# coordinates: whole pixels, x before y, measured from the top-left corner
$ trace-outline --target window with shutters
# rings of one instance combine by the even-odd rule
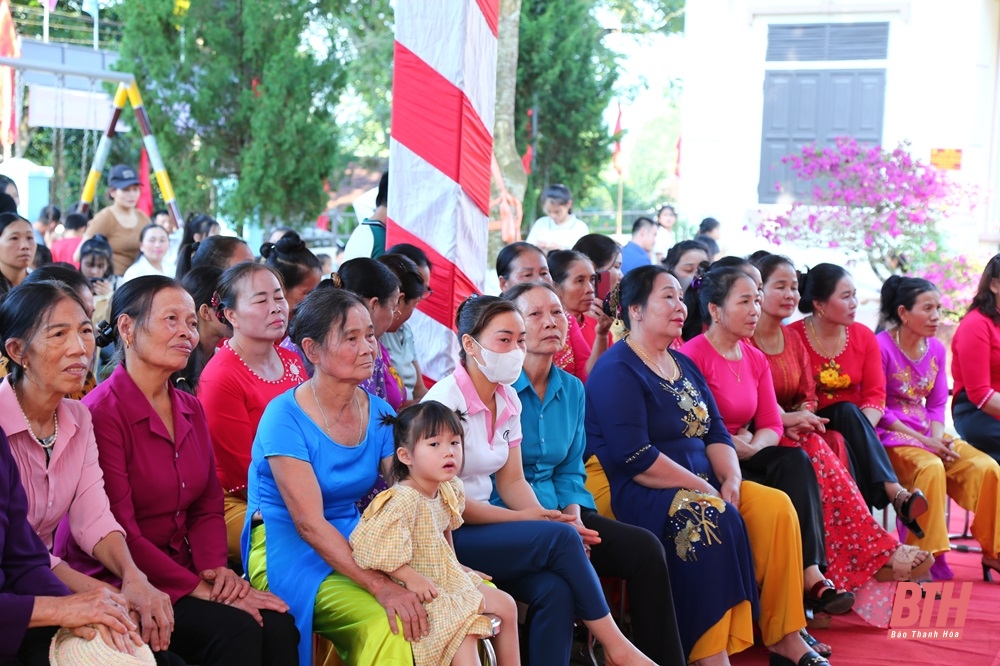
[[[887,55],[888,23],[770,25],[766,59],[772,68],[765,72],[761,158],[758,194],[760,203],[775,203],[781,193],[792,194],[798,201],[810,198],[813,183],[797,180],[782,159],[808,144],[831,145],[836,137],[847,136],[868,144],[880,144],[882,136],[886,71],[873,63],[871,68],[858,67],[856,62],[865,60],[884,61]],[[776,63],[830,63],[830,68],[778,69]],[[836,61],[851,61],[851,68],[835,68]]]

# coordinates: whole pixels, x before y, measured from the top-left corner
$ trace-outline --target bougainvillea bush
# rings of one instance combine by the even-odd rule
[[[926,256],[932,257],[928,262],[919,264],[913,271],[914,275],[925,278],[937,286],[941,294],[942,316],[943,321],[948,324],[956,324],[966,312],[976,292],[981,275],[990,257],[968,256],[964,255],[952,256],[938,254],[936,245],[928,243]]]
[[[883,280],[898,268],[901,255],[911,262],[919,258],[931,258],[927,250],[928,245],[941,246],[940,226],[951,215],[968,213],[975,205],[974,193],[948,178],[947,174],[912,157],[905,142],[891,151],[878,146],[864,146],[850,138],[840,138],[827,147],[807,146],[799,153],[783,158],[801,180],[814,182],[812,201],[795,201],[786,213],[763,218],[759,232],[772,243],[798,242],[817,247],[839,248],[865,256],[875,273]]]

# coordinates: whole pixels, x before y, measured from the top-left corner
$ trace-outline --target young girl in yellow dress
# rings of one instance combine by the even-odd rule
[[[477,639],[492,636],[492,621],[482,613],[499,616],[503,629],[494,642],[499,664],[519,665],[516,604],[508,594],[483,583],[482,575],[462,568],[455,554],[450,531],[461,526],[465,504],[464,487],[458,476],[463,464],[464,436],[461,414],[431,400],[408,407],[386,421],[393,425],[396,450],[392,468],[396,484],[379,494],[366,509],[350,540],[355,560],[361,568],[381,570],[418,595],[427,610],[429,635],[412,645],[415,666],[449,664],[461,666],[478,664]]]

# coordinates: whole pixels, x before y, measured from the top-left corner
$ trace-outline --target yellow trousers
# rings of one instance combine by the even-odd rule
[[[313,629],[317,636],[314,641],[314,666],[331,666],[343,664],[350,666],[413,666],[412,651],[404,637],[399,618],[395,619],[398,633],[393,634],[388,623],[385,609],[365,590],[343,574],[334,572],[325,578],[318,591],[314,607]],[[247,567],[250,582],[255,589],[268,590],[265,528],[261,526],[252,531]]]
[[[917,519],[926,536],[918,540],[911,530],[906,542],[936,555],[950,550],[945,514],[946,503],[949,495],[963,508],[975,513],[970,532],[982,547],[985,556],[996,558],[1000,549],[1000,535],[997,530],[1000,523],[1000,504],[998,494],[1000,483],[1000,466],[993,458],[961,440],[954,440],[954,451],[960,456],[959,460],[945,463],[935,453],[919,447],[905,446],[886,447],[886,451],[900,482],[905,488],[920,488],[928,498],[929,511]]]
[[[228,560],[235,562],[240,562],[245,568],[245,563],[242,563],[241,536],[244,526],[247,507],[247,501],[236,494],[224,493],[224,517],[227,535]]]
[[[611,495],[610,486],[605,471],[596,456],[591,456],[586,462],[585,466],[587,475],[585,486],[594,498],[596,509],[600,515],[610,519],[615,519],[611,506]]]

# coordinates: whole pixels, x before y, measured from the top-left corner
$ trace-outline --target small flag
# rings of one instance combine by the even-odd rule
[[[89,14],[93,17],[97,18],[99,11],[98,0],[84,0],[81,5],[81,11]]]
[[[153,196],[150,175],[150,162],[148,154],[145,148],[142,148],[140,156],[139,173],[138,173],[140,184],[140,197],[136,207],[150,217],[152,217],[154,206]]]
[[[613,151],[612,162],[614,168],[619,175],[623,174],[623,169],[620,161],[621,147],[620,137],[622,130],[622,112],[620,102],[618,108],[618,115],[614,131],[614,135],[616,138]]]
[[[57,5],[58,1],[59,0],[46,0],[46,4],[48,8],[49,11],[54,11]]]

